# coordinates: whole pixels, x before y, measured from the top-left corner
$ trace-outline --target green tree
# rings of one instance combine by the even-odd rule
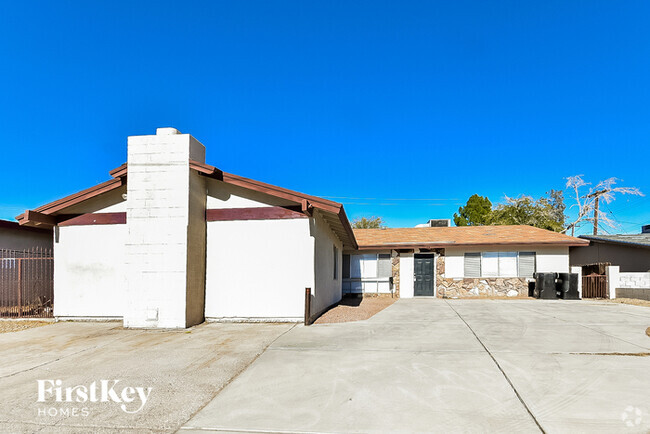
[[[356,229],[379,229],[384,227],[384,222],[382,217],[362,217],[354,219],[352,223],[352,227]]]
[[[488,219],[492,210],[492,204],[488,198],[480,196],[477,194],[473,194],[467,201],[466,205],[458,209],[458,214],[454,214],[453,219],[456,226],[466,226],[483,225],[488,224]]]
[[[516,198],[505,197],[505,203],[497,205],[490,214],[488,220],[489,224],[494,225],[527,225],[549,230],[560,232],[564,230],[565,220],[564,212],[565,208],[562,191],[551,190],[548,194],[548,197],[542,197],[536,200],[529,196],[523,195]]]

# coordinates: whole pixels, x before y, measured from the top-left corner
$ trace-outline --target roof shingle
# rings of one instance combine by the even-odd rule
[[[570,246],[580,246],[589,245],[589,241],[534,227],[523,226],[483,226],[449,227],[401,228],[369,229],[354,229],[354,233],[360,249],[383,248],[414,248],[418,247],[433,248],[460,246],[505,245],[547,245]]]

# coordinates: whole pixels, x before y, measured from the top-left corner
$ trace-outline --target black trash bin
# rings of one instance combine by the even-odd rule
[[[528,297],[535,297],[535,281],[529,281],[528,284]]]
[[[557,299],[556,286],[556,282],[555,284],[557,273],[536,273],[535,277],[536,277],[534,293],[534,298],[549,299]]]
[[[576,273],[569,273],[569,287],[568,292],[565,293],[563,298],[571,300],[580,300],[580,295],[578,290],[579,280],[579,275]]]
[[[562,299],[567,299],[566,294],[569,293],[569,286],[570,282],[569,279],[570,273],[557,273],[556,288],[557,296]]]

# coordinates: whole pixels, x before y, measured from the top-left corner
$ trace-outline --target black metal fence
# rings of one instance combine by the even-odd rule
[[[52,249],[38,248],[27,250],[0,250],[0,317],[53,317],[53,258]]]

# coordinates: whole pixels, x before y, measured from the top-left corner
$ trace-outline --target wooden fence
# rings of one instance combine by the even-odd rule
[[[53,258],[51,249],[38,248],[27,250],[0,250],[0,317],[53,317]]]
[[[591,275],[587,276],[582,276],[582,298],[607,298],[607,275]]]

